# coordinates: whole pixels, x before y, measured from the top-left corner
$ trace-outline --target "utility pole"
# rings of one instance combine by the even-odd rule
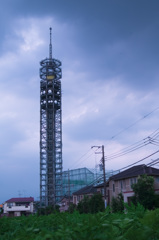
[[[68,195],[69,199],[69,207],[70,205],[70,172],[68,168],[68,193],[69,197]]]
[[[90,148],[94,148],[94,147],[98,148],[102,148],[102,161],[103,171],[104,185],[104,197],[105,209],[107,206],[106,191],[106,179],[105,166],[105,162],[104,149],[104,145],[100,146],[93,146]]]
[[[103,169],[104,183],[104,193],[105,205],[105,209],[107,206],[106,193],[106,180],[105,167],[105,162],[104,149],[104,145],[102,145],[102,159]]]

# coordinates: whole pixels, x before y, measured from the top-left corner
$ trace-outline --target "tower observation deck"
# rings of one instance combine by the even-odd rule
[[[61,76],[62,78],[61,69],[61,63],[59,60],[52,58],[52,29],[50,28],[49,58],[44,59],[40,63],[40,126],[40,200],[41,206],[54,206],[62,195],[62,125],[61,88]]]

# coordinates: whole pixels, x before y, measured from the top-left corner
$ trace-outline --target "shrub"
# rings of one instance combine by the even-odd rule
[[[80,213],[89,213],[90,211],[89,207],[90,207],[89,203],[89,199],[88,196],[84,196],[84,197],[78,204],[77,209],[79,212]]]
[[[79,203],[77,207],[77,209],[79,212],[80,213],[95,213],[104,211],[105,207],[104,206],[104,202],[102,198],[102,195],[98,193],[99,194],[95,194],[90,198],[87,196],[84,197],[84,199],[82,199]]]
[[[68,210],[69,213],[73,213],[77,208],[76,204],[70,203]]]
[[[60,212],[59,209],[59,205],[54,205],[56,206],[50,206],[43,208],[39,208],[37,213],[39,214],[37,215],[47,215],[55,213]]]
[[[133,203],[135,204],[139,203],[145,207],[143,208],[149,209],[153,209],[155,206],[155,200],[154,183],[154,178],[152,176],[142,175],[138,180],[138,182],[132,185],[132,188],[135,194],[133,198],[132,199]]]
[[[89,203],[90,201],[90,213],[92,213],[103,212],[105,209],[104,202],[101,194],[98,193],[98,194],[93,195],[90,200]]]
[[[121,194],[120,192],[116,198],[112,197],[114,198],[112,198],[111,207],[113,213],[118,212],[123,212],[124,210],[124,204],[122,192]]]

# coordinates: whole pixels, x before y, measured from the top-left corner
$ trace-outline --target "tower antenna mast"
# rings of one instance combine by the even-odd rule
[[[49,58],[52,59],[52,28],[50,26],[50,38],[49,51]]]
[[[62,140],[62,115],[61,92],[61,77],[62,79],[61,63],[59,60],[52,58],[52,28],[50,28],[49,58],[40,61],[40,200],[41,206],[55,206],[62,196]]]

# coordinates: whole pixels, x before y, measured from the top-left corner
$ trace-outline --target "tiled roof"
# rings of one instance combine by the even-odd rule
[[[73,195],[81,195],[86,194],[93,193],[97,192],[97,189],[92,185],[88,185],[90,186],[87,186],[83,188],[82,188],[79,190],[73,193]]]
[[[95,186],[95,188],[100,188],[104,187],[104,182],[101,183]],[[106,183],[106,187],[109,187],[109,180],[107,180]]]
[[[59,201],[62,202],[64,200],[70,200],[68,199],[72,200],[74,198],[71,196],[65,196]]]
[[[12,198],[6,201],[7,203],[20,202],[33,202],[34,200],[34,198],[32,197],[26,197],[24,198]]]
[[[159,176],[159,169],[153,168],[154,167],[149,167],[143,164],[144,165],[140,165],[134,166],[128,169],[110,177],[110,180],[115,180],[115,181],[117,180],[129,178],[133,177],[137,177],[137,176],[146,174],[152,176]]]

